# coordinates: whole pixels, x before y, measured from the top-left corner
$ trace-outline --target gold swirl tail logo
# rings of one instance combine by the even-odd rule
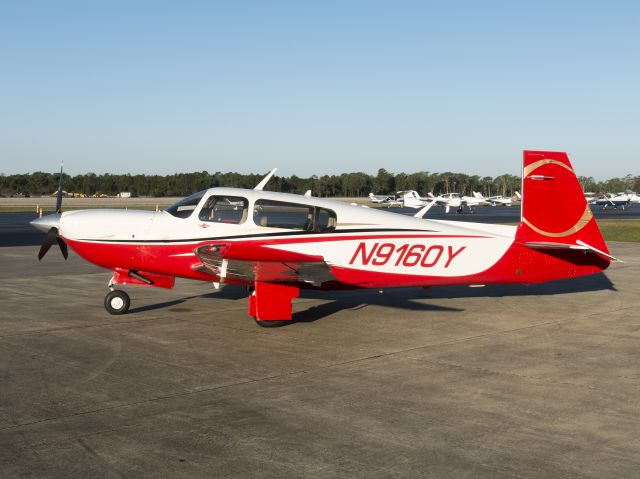
[[[587,204],[583,213],[581,216],[571,228],[561,232],[550,232],[539,228],[523,217],[522,222],[525,224],[537,233],[545,236],[557,238],[566,237],[576,233],[583,229],[593,217],[591,210],[588,204]],[[560,161],[552,159],[543,159],[532,163],[523,169],[523,178],[527,178],[538,168],[545,165],[557,165],[575,174],[572,168],[568,165]],[[544,179],[554,179],[550,177],[544,177]]]
[[[537,227],[530,222],[525,218],[522,219],[523,223],[539,234],[550,237],[558,238],[563,237],[569,236],[578,232],[584,228],[589,222],[593,217],[590,207],[587,204],[585,210],[582,215],[573,226],[565,231],[556,233],[543,230]]]

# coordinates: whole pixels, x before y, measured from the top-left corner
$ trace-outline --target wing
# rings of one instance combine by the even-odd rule
[[[301,282],[318,286],[325,282],[335,280],[330,268],[321,256],[307,255],[275,248],[255,242],[245,242],[216,243],[201,246],[196,249],[196,255],[202,263],[200,270],[218,278],[222,281],[249,283],[256,281],[276,283],[281,282]]]

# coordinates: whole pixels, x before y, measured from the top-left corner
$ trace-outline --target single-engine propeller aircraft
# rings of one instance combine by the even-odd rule
[[[374,195],[372,191],[370,194],[369,192],[369,201],[372,203],[376,204],[380,204],[385,203],[393,199],[395,199],[395,195]]]
[[[390,207],[400,207],[404,206],[404,202],[402,198],[397,198],[396,195],[375,195],[371,192],[369,195],[369,201],[374,204],[383,205]]]
[[[590,204],[601,206],[604,211],[608,206],[612,206],[615,210],[619,207],[623,210],[628,206],[629,206],[632,200],[631,196],[624,193],[620,193],[616,194],[606,194],[594,200],[590,201]]]
[[[496,195],[483,200],[493,206],[501,205],[512,206],[515,197],[505,197],[501,195]],[[514,195],[517,200],[521,199],[520,193],[516,191]]]
[[[559,152],[524,151],[522,180],[522,216],[518,226],[495,225],[422,219],[315,197],[263,191],[264,185],[273,171],[253,190],[230,188],[212,188],[192,195],[159,212],[127,210],[88,210],[49,215],[31,222],[35,227],[47,233],[39,258],[57,241],[66,255],[66,244],[87,261],[114,271],[104,303],[109,314],[123,314],[131,304],[128,294],[116,287],[132,285],[172,288],[176,277],[219,283],[241,284],[250,287],[248,313],[262,326],[282,325],[292,318],[292,301],[303,287],[322,290],[450,285],[480,285],[492,283],[535,283],[576,277],[602,272],[615,258],[610,254],[584,196],[567,155]],[[549,197],[564,197],[563,209],[550,214],[547,205]]]
[[[445,208],[445,213],[448,214],[451,208],[456,208],[457,213],[462,213],[465,205],[472,214],[475,207],[486,202],[483,196],[477,192],[473,192],[474,196],[468,196],[457,193],[448,193],[436,196],[431,193],[427,193],[430,199],[429,205],[441,206]]]

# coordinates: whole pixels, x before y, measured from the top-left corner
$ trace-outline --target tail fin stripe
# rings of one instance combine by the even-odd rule
[[[528,177],[530,173],[541,166],[549,164],[554,164],[562,167],[568,170],[573,173],[573,169],[569,166],[557,160],[549,159],[542,159],[530,164],[524,168],[523,173],[524,178]]]
[[[569,236],[578,232],[584,228],[589,222],[593,217],[590,207],[587,205],[582,215],[571,228],[563,232],[559,232],[557,233],[545,231],[537,227],[523,217],[521,221],[537,233],[545,236],[558,238],[563,237]]]

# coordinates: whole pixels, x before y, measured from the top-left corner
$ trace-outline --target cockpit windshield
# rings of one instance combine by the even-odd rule
[[[206,192],[206,190],[203,190],[180,200],[172,205],[165,209],[165,211],[176,217],[181,218],[188,218],[193,212]]]

